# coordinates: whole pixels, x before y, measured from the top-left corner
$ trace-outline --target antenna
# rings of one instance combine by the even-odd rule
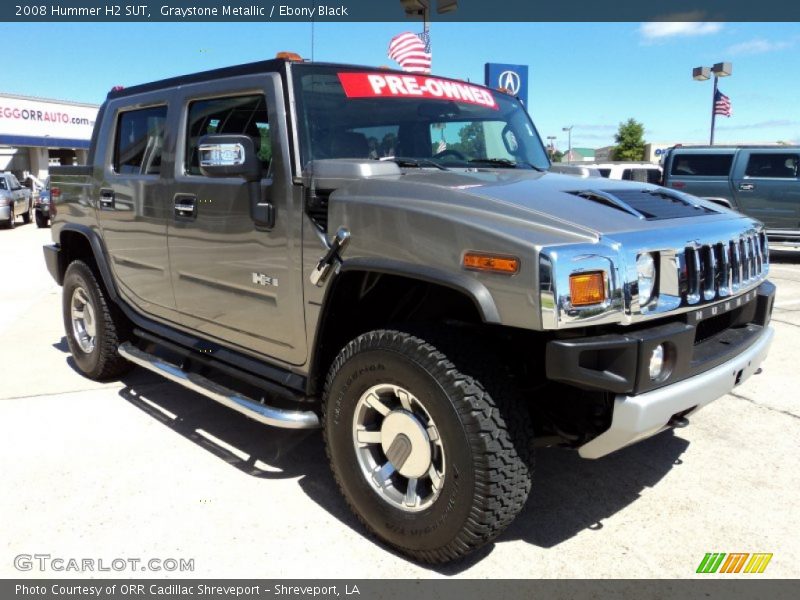
[[[315,9],[311,19],[311,62],[314,62],[314,57],[315,27],[315,19],[313,15],[317,15],[317,4],[315,1]]]

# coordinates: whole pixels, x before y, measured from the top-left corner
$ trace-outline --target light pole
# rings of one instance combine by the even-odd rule
[[[568,132],[568,161],[566,162],[571,162],[572,160],[571,149],[572,151],[571,138],[571,132],[574,126],[575,125],[570,125],[572,126],[562,128],[562,131]]]
[[[732,75],[732,63],[728,62],[721,62],[713,65],[713,67],[694,67],[692,74],[694,81],[704,81],[710,79],[712,72],[714,77],[714,81],[712,99],[710,141],[710,145],[714,145],[714,138],[716,114],[716,100],[718,89],[718,78]]]
[[[432,0],[399,0],[404,10],[406,17],[411,18],[418,17],[422,17],[424,25],[424,31],[427,33],[429,29],[429,21],[428,16],[432,4]],[[455,11],[458,7],[458,0],[436,0],[436,9],[437,13],[442,14]]]
[[[549,140],[550,156],[551,160],[553,159],[555,152],[555,144],[556,136],[547,136],[548,142]]]

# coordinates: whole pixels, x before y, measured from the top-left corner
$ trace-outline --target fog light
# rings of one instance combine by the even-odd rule
[[[665,370],[665,357],[666,353],[664,344],[659,344],[652,352],[649,363],[649,375],[651,380],[655,381],[661,377]]]

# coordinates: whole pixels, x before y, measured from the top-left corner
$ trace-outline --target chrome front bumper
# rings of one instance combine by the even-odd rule
[[[616,395],[611,427],[603,433],[578,449],[580,456],[584,458],[599,458],[626,446],[656,434],[668,427],[668,423],[674,415],[690,409],[692,415],[706,405],[729,392],[755,372],[766,357],[774,335],[773,327],[767,325],[759,337],[743,352],[734,358],[701,374],[653,391],[634,396]]]

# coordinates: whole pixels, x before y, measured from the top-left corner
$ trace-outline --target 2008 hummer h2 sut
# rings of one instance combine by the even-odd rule
[[[532,445],[567,445],[594,459],[677,424],[757,371],[768,350],[774,288],[767,280],[768,246],[761,224],[717,205],[651,185],[553,174],[536,128],[517,98],[476,85],[438,77],[280,58],[112,91],[99,112],[87,167],[52,168],[53,244],[44,248],[48,269],[63,288],[63,316],[74,363],[91,379],[115,378],[136,363],[271,426],[322,429],[332,470],[345,499],[369,530],[416,560],[452,561],[498,536],[522,508],[531,487]]]

